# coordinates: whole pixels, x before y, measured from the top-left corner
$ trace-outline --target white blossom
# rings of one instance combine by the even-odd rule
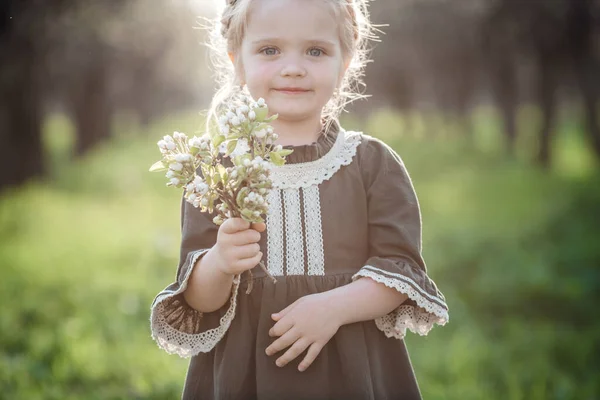
[[[229,127],[229,125],[221,125],[219,128],[221,133],[225,135],[228,135],[230,130]]]
[[[193,193],[189,195],[189,201],[190,201],[194,202],[197,198],[198,196],[195,194]]]
[[[188,154],[184,154],[180,153],[175,155],[175,160],[180,163],[181,163],[189,161],[190,157]]]
[[[236,116],[235,116],[230,119],[230,121],[231,125],[236,126],[238,126],[240,123],[240,119]]]
[[[254,136],[260,139],[265,137],[267,133],[266,130],[262,129],[254,132]]]
[[[180,182],[181,181],[177,178],[171,178],[170,181],[171,184],[174,185],[178,185]]]
[[[169,135],[165,135],[163,138],[164,141],[168,143],[173,142],[173,138]]]
[[[235,113],[231,112],[233,111],[228,111],[226,114],[227,120],[228,122],[231,118],[235,117]]]
[[[176,173],[172,170],[168,170],[166,174],[166,177],[170,179],[171,178],[175,177],[176,175]]]
[[[177,162],[173,163],[172,162],[169,166],[170,169],[174,171],[181,171],[183,169],[183,165],[181,163]]]
[[[260,107],[266,106],[265,105],[265,100],[263,98],[259,98],[257,101],[257,105]]]
[[[174,142],[167,142],[166,146],[168,150],[175,150],[176,148],[176,146]]]
[[[282,145],[277,145],[276,147],[275,145],[274,151],[277,152],[282,151],[283,147]]]
[[[179,139],[184,140],[188,137],[183,133],[175,131],[173,134],[173,136],[175,139]]]
[[[248,112],[248,117],[250,121],[251,119],[251,121],[256,119],[256,113],[252,110]]]
[[[237,141],[237,142],[236,146],[234,150],[231,154],[232,157],[240,156],[249,152],[250,151],[250,147],[248,142],[246,138],[242,138]]]

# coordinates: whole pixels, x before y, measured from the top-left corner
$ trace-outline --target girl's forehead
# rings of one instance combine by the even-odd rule
[[[288,40],[296,40],[300,38],[307,40],[319,40],[338,41],[338,22],[331,6],[324,0],[254,0],[249,10],[246,33],[247,38],[256,41],[271,39]]]

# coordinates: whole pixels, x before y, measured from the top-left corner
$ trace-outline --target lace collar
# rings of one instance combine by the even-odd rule
[[[361,135],[359,132],[347,131],[340,129],[334,142],[328,152],[321,157],[311,161],[286,164],[272,169],[270,176],[276,189],[295,189],[317,185],[329,179],[342,167],[350,164],[356,152],[357,147],[361,140]],[[317,146],[319,142],[306,146]]]

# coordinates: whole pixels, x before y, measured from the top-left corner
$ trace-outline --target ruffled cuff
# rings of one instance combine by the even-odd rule
[[[353,276],[352,281],[362,277],[367,277],[407,295],[409,299],[389,314],[375,319],[376,326],[388,337],[404,339],[407,329],[422,336],[427,335],[435,324],[444,325],[449,321],[448,309],[443,296],[436,288],[434,284],[422,270],[416,271],[406,264],[401,264],[399,271],[404,273],[390,272],[367,264]]]
[[[240,276],[235,276],[228,308],[219,320],[217,327],[209,328],[205,315],[189,306],[183,297],[183,293],[187,286],[188,280],[199,258],[203,256],[209,250],[207,249],[197,251],[190,255],[190,265],[185,269],[185,274],[181,283],[175,282],[157,295],[151,307],[151,327],[152,337],[161,348],[170,354],[176,354],[186,359],[201,352],[210,352],[226,333],[235,315],[237,300],[237,295],[240,283]]]

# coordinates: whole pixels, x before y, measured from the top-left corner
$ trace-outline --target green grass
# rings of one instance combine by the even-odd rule
[[[424,399],[497,399],[501,400],[592,399],[600,397],[597,339],[600,327],[594,316],[599,297],[600,234],[595,213],[600,200],[600,175],[578,124],[567,115],[559,126],[555,147],[556,162],[549,173],[531,167],[538,118],[534,110],[524,109],[519,115],[520,136],[517,158],[510,160],[503,158],[497,118],[493,112],[483,109],[474,116],[476,134],[471,142],[455,135],[410,135],[400,117],[386,111],[374,115],[364,126],[365,132],[388,141],[402,156],[412,176],[421,203],[424,221],[424,250],[429,272],[446,296],[452,313],[449,325],[435,328],[428,337],[408,336],[407,343]],[[153,343],[149,330],[149,307],[154,296],[174,278],[179,248],[179,192],[165,187],[164,176],[146,171],[159,155],[155,142],[163,135],[178,129],[191,135],[201,127],[201,119],[193,113],[181,113],[143,131],[124,116],[116,121],[118,134],[82,160],[68,162],[74,140],[71,122],[58,114],[47,121],[44,140],[53,177],[46,182],[33,181],[0,197],[0,303],[0,391],[6,399],[170,399],[179,397],[188,361],[166,354]],[[349,120],[347,128],[361,128]]]

